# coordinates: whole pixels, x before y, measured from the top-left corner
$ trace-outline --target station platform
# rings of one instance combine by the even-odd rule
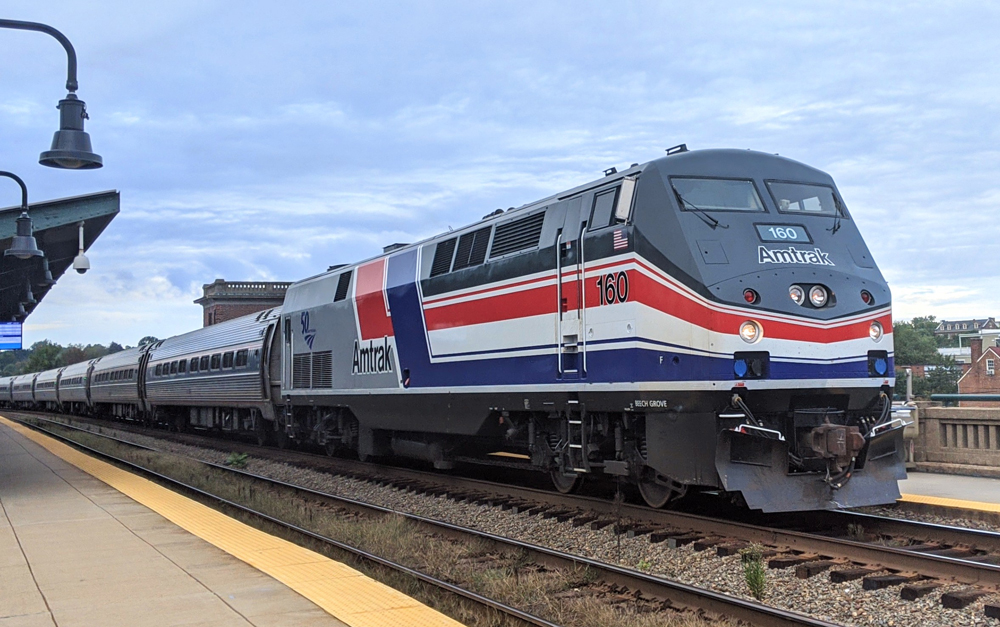
[[[321,555],[255,529],[167,489],[0,417],[0,627],[151,626],[248,626],[271,627],[326,626],[377,627],[405,625],[435,625],[454,627],[460,624],[405,595]]]
[[[1000,514],[1000,478],[964,476],[964,475],[909,471],[907,479],[899,482],[899,488],[902,495],[900,502],[910,504],[919,504]]]

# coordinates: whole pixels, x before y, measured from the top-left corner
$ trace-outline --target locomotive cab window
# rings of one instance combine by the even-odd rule
[[[216,370],[220,368],[221,362],[221,354],[213,354],[211,357],[211,361],[210,366],[212,370]]]
[[[199,371],[209,371],[210,359],[208,355],[200,357],[200,364]]]
[[[242,349],[237,351],[235,357],[235,366],[239,368],[247,366],[248,360],[248,349]]]
[[[590,229],[593,230],[609,226],[612,222],[614,210],[619,188],[615,188],[597,194],[594,198],[590,220]]]
[[[230,351],[223,354],[222,365],[223,368],[232,368],[234,363],[234,355],[232,351]]]
[[[779,212],[801,215],[841,216],[846,218],[846,212],[840,204],[834,192],[833,188],[825,185],[774,181],[765,182]]]
[[[721,211],[764,212],[764,207],[753,181],[740,179],[688,178],[672,177],[670,181],[675,197],[682,210],[689,211]]]

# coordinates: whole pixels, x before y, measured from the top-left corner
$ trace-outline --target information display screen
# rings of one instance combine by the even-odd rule
[[[22,349],[22,322],[4,322],[0,324],[0,350],[13,350]]]
[[[761,241],[771,243],[776,242],[780,243],[791,242],[812,243],[810,238],[804,226],[799,225],[777,224],[756,224],[755,226]]]

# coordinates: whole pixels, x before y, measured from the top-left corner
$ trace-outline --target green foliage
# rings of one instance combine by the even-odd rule
[[[743,568],[745,581],[752,596],[759,601],[763,600],[766,595],[767,583],[767,571],[763,556],[764,548],[761,544],[752,543],[745,548],[740,550],[741,562]]]
[[[224,463],[226,465],[235,468],[245,468],[247,464],[248,456],[246,453],[242,453],[232,452],[228,457]]]
[[[24,350],[0,351],[0,376],[10,376],[33,372],[37,372],[70,365],[92,359],[123,350],[122,345],[112,342],[108,347],[98,344],[92,344],[85,347],[80,344],[71,344],[66,347],[48,340],[43,340]]]
[[[952,358],[939,355],[936,348],[951,344],[947,338],[934,336],[934,330],[939,323],[934,316],[914,317],[910,322],[896,322],[893,326],[893,340],[897,370],[895,393],[898,398],[905,397],[906,387],[904,367],[908,365],[934,366],[926,372],[926,377],[913,376],[913,397],[928,398],[931,394],[946,393],[957,393],[957,382],[962,372],[961,368]]]
[[[147,344],[154,343],[160,340],[154,336],[146,336],[139,340],[138,346],[144,346]]]

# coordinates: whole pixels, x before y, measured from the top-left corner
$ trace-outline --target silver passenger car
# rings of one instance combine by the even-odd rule
[[[31,373],[17,376],[13,379],[12,396],[12,400],[17,406],[24,407],[34,405],[34,383],[38,373]]]
[[[60,378],[58,388],[58,400],[64,410],[74,413],[85,413],[90,405],[90,397],[88,391],[88,384],[92,366],[96,363],[96,359],[81,362],[68,366],[64,369]]]
[[[60,376],[64,368],[56,368],[39,373],[35,381],[35,388],[34,399],[37,404],[47,410],[53,411],[59,409],[57,390]]]
[[[12,401],[12,386],[14,378],[13,376],[8,376],[6,377],[0,377],[0,404],[6,405],[10,405]]]
[[[90,392],[92,406],[97,413],[128,419],[139,419],[142,413],[142,403],[140,373],[141,363],[145,356],[148,347],[139,347],[126,349],[100,358],[94,363],[90,378]]]
[[[277,326],[280,309],[275,308],[217,324],[158,342],[151,349],[145,368],[146,405],[153,411],[157,421],[168,421],[179,427],[190,426],[228,431],[257,431],[274,428],[274,414],[267,382],[266,351]],[[265,425],[261,418],[271,422]]]

